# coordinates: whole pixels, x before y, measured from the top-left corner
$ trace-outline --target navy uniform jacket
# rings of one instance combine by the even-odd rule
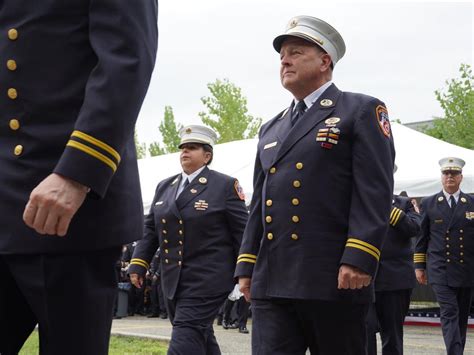
[[[128,273],[144,275],[157,248],[161,248],[161,280],[164,296],[170,299],[177,297],[187,297],[212,296],[230,292],[234,286],[233,274],[242,237],[248,215],[239,186],[237,180],[231,177],[206,168],[182,191],[177,200],[175,198],[180,181],[180,174],[164,180],[158,184],[149,214],[145,218],[144,238],[137,243]]]
[[[154,65],[157,45],[157,0],[128,1],[124,0],[47,0],[37,1],[0,1],[0,150],[0,253],[36,253],[90,250],[118,246],[142,237],[142,206],[133,134],[136,119],[146,92]],[[91,188],[91,192],[73,219],[66,237],[41,236],[23,223],[22,216],[31,191],[46,177],[54,172]]]
[[[427,269],[429,284],[446,285],[452,287],[474,287],[474,197],[461,192],[454,212],[451,216],[450,208],[442,191],[440,193],[427,197],[421,201],[421,212],[422,216],[421,233],[417,243],[414,258],[416,269]]]
[[[413,254],[414,250],[412,238],[419,236],[421,218],[414,208],[409,198],[393,195],[392,208],[389,221],[390,226],[382,248],[380,262],[375,281],[375,291],[384,291],[410,289],[416,287],[416,280],[413,261]]]
[[[253,299],[272,297],[299,299],[344,300],[351,302],[368,302],[372,299],[373,288],[358,290],[337,290],[338,271],[341,263],[353,265],[374,276],[380,256],[380,247],[387,232],[393,187],[393,165],[395,152],[389,126],[387,136],[379,125],[377,112],[388,117],[383,103],[373,97],[340,91],[332,84],[290,130],[290,109],[261,126],[254,175],[254,189],[249,220],[244,235],[235,276],[252,276],[251,293]]]

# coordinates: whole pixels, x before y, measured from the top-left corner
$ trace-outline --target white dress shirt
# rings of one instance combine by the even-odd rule
[[[177,199],[182,191],[184,190],[184,184],[186,180],[188,180],[190,184],[191,183],[195,177],[199,175],[206,166],[205,164],[204,166],[203,166],[194,172],[189,175],[187,174],[183,171],[181,175],[182,175],[180,182],[180,184],[177,191],[176,198]]]

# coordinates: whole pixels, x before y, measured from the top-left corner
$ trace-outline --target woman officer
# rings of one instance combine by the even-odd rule
[[[183,172],[164,180],[158,184],[149,214],[145,218],[144,236],[135,249],[130,265],[129,272],[132,283],[137,287],[143,287],[143,278],[151,260],[158,247],[161,248],[161,282],[166,306],[173,328],[168,354],[220,354],[212,326],[216,314],[234,285],[233,274],[242,237],[248,214],[245,206],[243,192],[237,180],[207,168],[213,158],[213,144],[216,138],[216,133],[207,127],[194,125],[181,128],[180,159]]]

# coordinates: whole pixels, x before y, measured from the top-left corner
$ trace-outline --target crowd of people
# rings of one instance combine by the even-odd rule
[[[285,31],[274,39],[273,46],[280,58],[280,82],[294,96],[289,106],[261,127],[255,161],[252,202],[247,210],[244,192],[237,179],[211,169],[217,134],[207,126],[189,125],[180,129],[180,160],[182,171],[158,183],[150,210],[143,214],[133,134],[135,123],[153,71],[157,45],[157,1],[72,1],[65,5],[59,0],[35,3],[34,11],[23,1],[6,0],[0,12],[0,44],[6,63],[0,73],[5,95],[0,104],[3,128],[0,132],[1,194],[0,275],[0,355],[16,354],[38,324],[41,354],[107,354],[118,281],[130,296],[128,312],[168,318],[173,326],[168,355],[221,354],[213,329],[216,317],[225,329],[237,328],[246,335],[249,306],[252,314],[252,354],[283,354],[360,355],[376,353],[375,332],[381,332],[382,354],[403,354],[403,322],[415,282],[431,285],[439,303],[444,341],[449,355],[460,355],[464,351],[468,316],[474,284],[474,197],[461,191],[463,160],[455,156],[440,159],[442,191],[423,199],[419,208],[406,197],[393,195],[395,151],[387,106],[375,97],[339,90],[333,82],[333,72],[345,53],[345,43],[338,31],[325,21],[311,16],[297,16],[289,20]],[[69,310],[72,302],[76,311],[73,322]]]

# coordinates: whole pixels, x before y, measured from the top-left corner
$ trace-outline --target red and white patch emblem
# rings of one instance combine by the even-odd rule
[[[239,198],[243,201],[245,201],[245,194],[242,187],[241,186],[238,181],[237,179],[234,184],[234,187],[237,194]]]
[[[383,134],[387,137],[390,137],[391,131],[389,118],[387,109],[384,106],[380,105],[376,107],[376,115],[378,123],[381,129]]]

